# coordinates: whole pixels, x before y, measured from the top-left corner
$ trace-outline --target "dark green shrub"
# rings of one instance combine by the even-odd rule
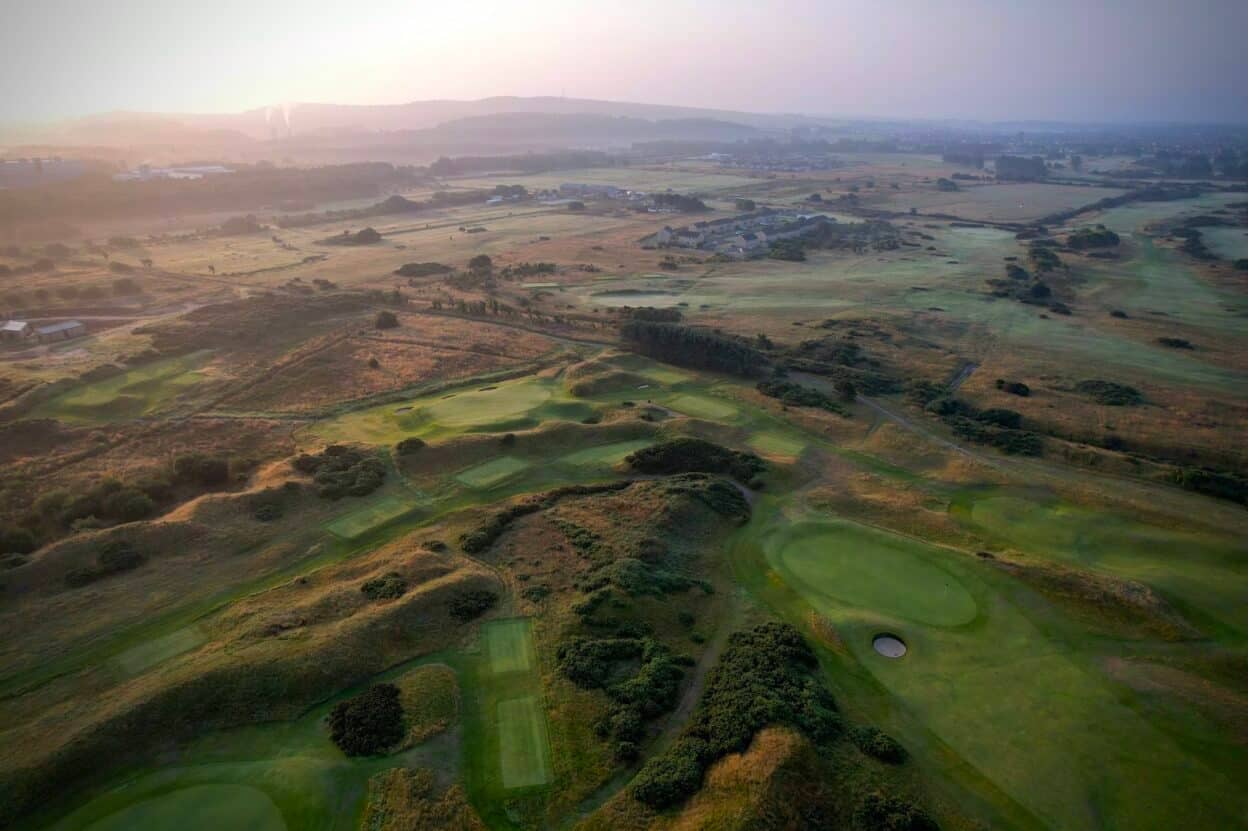
[[[104,578],[136,569],[146,562],[146,557],[137,551],[129,542],[122,540],[112,540],[102,544],[96,556],[96,565],[73,569],[65,575],[64,580],[69,587],[80,587]]]
[[[392,312],[388,310],[383,310],[377,313],[375,320],[375,328],[382,330],[386,329],[397,328],[399,325],[399,321],[396,315]]]
[[[1143,395],[1136,389],[1127,385],[1099,379],[1091,379],[1078,382],[1075,386],[1076,391],[1090,396],[1099,404],[1110,406],[1134,406],[1143,403]]]
[[[990,408],[977,413],[975,418],[983,423],[1005,428],[1014,429],[1020,429],[1022,418],[1018,412],[1002,408]]]
[[[472,590],[459,593],[452,598],[449,605],[449,611],[453,619],[461,623],[465,623],[482,615],[497,603],[499,597],[494,592],[487,590]]]
[[[26,529],[10,525],[0,526],[0,553],[9,554],[26,554],[35,550],[36,542],[32,533]]]
[[[213,487],[225,484],[229,478],[229,467],[226,458],[209,456],[199,453],[189,453],[176,457],[173,464],[174,475],[180,481],[192,483],[207,487]]]
[[[1185,339],[1173,337],[1158,337],[1157,342],[1170,348],[1191,350],[1195,348],[1191,342]]]
[[[421,439],[417,437],[409,437],[402,440],[396,444],[395,449],[399,456],[404,456],[411,455],[415,453],[426,446],[426,443]]]
[[[819,390],[792,382],[776,379],[766,381],[760,382],[757,386],[758,391],[770,397],[775,398],[790,406],[816,407],[848,417],[848,412],[841,405]],[[844,379],[836,382],[839,391],[846,383],[853,396],[858,393],[851,380]],[[842,392],[842,398],[847,396]],[[851,396],[846,400],[852,400]]]
[[[744,483],[765,470],[765,463],[755,454],[735,451],[702,439],[692,438],[679,438],[662,442],[637,451],[627,457],[626,463],[640,473],[666,475],[697,472],[729,475]]]
[[[369,580],[362,584],[361,592],[371,600],[380,600],[395,599],[402,596],[407,590],[406,580],[398,573],[393,571]]]
[[[270,522],[279,519],[283,513],[281,506],[274,502],[264,502],[257,506],[253,513],[255,519],[262,522]]]
[[[1028,385],[1024,383],[1016,381],[1009,381],[1002,379],[997,379],[995,383],[997,389],[1001,390],[1007,393],[1027,398],[1030,394],[1030,389]]]
[[[905,761],[907,754],[900,744],[874,726],[863,726],[851,730],[849,734],[850,739],[863,753],[890,764],[899,764]]]
[[[403,713],[399,700],[399,689],[391,683],[376,684],[360,695],[337,704],[330,712],[329,723],[332,741],[348,756],[378,755],[399,743],[403,737]]]
[[[860,831],[938,831],[939,826],[920,808],[906,799],[879,791],[874,791],[865,795],[855,808],[853,816],[854,827]]]
[[[662,809],[679,804],[701,788],[705,765],[710,755],[706,742],[694,737],[685,736],[679,739],[665,752],[647,762],[633,780],[629,790],[635,799],[653,808]]]

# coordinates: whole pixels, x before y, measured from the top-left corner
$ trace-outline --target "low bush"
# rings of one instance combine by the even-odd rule
[[[173,463],[174,476],[180,481],[191,483],[206,487],[216,487],[227,483],[229,479],[229,464],[225,458],[198,453],[190,453],[177,456]]]
[[[374,322],[375,328],[382,330],[396,328],[400,325],[397,317],[393,312],[386,310],[381,310],[377,315]]]
[[[891,764],[899,764],[905,761],[907,755],[904,749],[898,742],[874,726],[863,726],[852,729],[849,734],[850,739],[862,752],[879,760]]]
[[[781,379],[774,379],[758,383],[757,387],[758,391],[770,397],[775,398],[790,406],[816,407],[848,417],[849,413],[842,405],[817,389]],[[848,382],[856,397],[856,389],[848,378],[837,382],[838,386]]]
[[[1016,395],[1022,397],[1028,397],[1030,394],[1030,389],[1028,385],[1024,383],[1016,381],[1008,381],[1004,379],[997,379],[995,383],[996,388],[1010,394]]]
[[[1110,406],[1135,406],[1143,403],[1143,395],[1136,389],[1130,386],[1100,379],[1091,379],[1078,382],[1074,387],[1077,392],[1090,396],[1099,404]]]
[[[872,791],[864,796],[855,807],[853,815],[854,828],[860,831],[938,831],[939,826],[919,806],[899,796],[879,791]]]
[[[398,573],[393,571],[369,580],[362,584],[361,591],[368,599],[376,601],[381,600],[396,599],[402,596],[407,590],[407,581]]]
[[[36,547],[35,537],[26,529],[10,525],[1,525],[0,530],[0,554],[26,554],[32,552]]]
[[[401,456],[405,456],[412,455],[426,446],[426,442],[420,438],[414,437],[410,437],[402,440],[396,444],[395,449],[396,453]]]
[[[398,744],[403,738],[403,712],[399,701],[400,691],[394,684],[382,683],[373,686],[358,696],[338,703],[330,712],[329,723],[332,741],[348,756],[360,756],[377,755]]]
[[[136,569],[146,562],[146,557],[139,552],[128,542],[121,540],[112,540],[103,544],[97,553],[95,565],[77,568],[66,573],[64,580],[68,587],[80,587],[101,579]]]
[[[1195,348],[1191,342],[1183,338],[1171,337],[1158,337],[1157,342],[1170,348],[1191,350]]]

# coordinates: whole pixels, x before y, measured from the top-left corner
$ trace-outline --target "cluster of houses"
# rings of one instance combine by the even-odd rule
[[[46,343],[73,339],[87,334],[87,328],[81,321],[73,320],[39,326],[33,325],[27,321],[17,320],[9,320],[0,325],[0,339],[6,343],[34,341],[40,343]]]
[[[657,247],[673,247],[706,250],[736,259],[742,259],[764,254],[772,243],[782,240],[800,238],[816,233],[824,226],[837,220],[825,215],[810,215],[766,208],[736,216],[698,222],[691,225],[678,228],[664,227],[645,242]]]
[[[146,181],[158,179],[173,179],[196,180],[209,176],[229,174],[235,171],[220,165],[208,165],[162,168],[143,164],[132,170],[116,174],[112,177],[114,181],[120,182],[133,181]]]

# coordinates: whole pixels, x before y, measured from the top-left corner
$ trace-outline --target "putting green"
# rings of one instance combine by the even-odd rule
[[[610,466],[616,464],[635,451],[649,446],[653,443],[649,438],[618,442],[586,448],[561,457],[560,461],[567,464],[583,467],[595,467]]]
[[[687,415],[713,420],[729,419],[737,415],[738,409],[733,405],[723,400],[709,396],[694,394],[682,394],[672,399],[668,404],[671,408]]]
[[[503,456],[462,471],[453,478],[467,487],[479,489],[491,487],[504,481],[531,466],[528,462],[518,458],[507,456]]]
[[[133,829],[180,831],[216,831],[220,829],[248,829],[252,831],[283,831],[287,827],[276,805],[262,790],[243,785],[213,784],[183,788],[138,802],[88,826],[88,831],[129,831]]]
[[[531,622],[525,617],[492,621],[484,626],[483,634],[491,674],[496,675],[529,671],[536,666],[531,626]]]
[[[526,413],[546,402],[552,396],[549,385],[537,379],[528,379],[499,385],[495,387],[451,394],[424,407],[424,413],[445,427],[474,427],[501,421]]]
[[[496,708],[499,734],[499,757],[503,785],[506,790],[543,785],[550,781],[551,773],[549,746],[544,716],[537,698],[533,695],[501,701]]]
[[[955,578],[933,562],[928,545],[849,522],[806,522],[786,529],[768,541],[768,556],[789,581],[821,612],[827,607],[846,606],[868,610],[885,616],[943,627],[953,627],[971,622],[977,615],[977,602]]]
[[[415,501],[406,495],[392,494],[380,498],[333,520],[326,526],[330,532],[343,539],[353,539],[371,530],[395,519],[412,510],[415,506]]]
[[[806,446],[805,442],[795,437],[776,432],[769,431],[756,434],[748,442],[750,447],[765,455],[788,457],[792,458],[798,456]]]

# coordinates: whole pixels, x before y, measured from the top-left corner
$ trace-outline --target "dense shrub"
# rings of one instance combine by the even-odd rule
[[[207,487],[215,487],[225,484],[229,478],[229,466],[226,458],[210,456],[200,453],[182,454],[175,458],[173,465],[174,474],[177,479]]]
[[[1017,429],[1021,427],[1022,416],[1018,412],[1002,408],[991,408],[978,412],[975,417],[978,421],[990,425],[1012,429]]]
[[[317,455],[301,454],[291,463],[298,471],[312,475],[317,487],[318,495],[324,498],[336,500],[346,496],[365,496],[383,485],[386,474],[385,464],[377,457],[356,449],[339,445],[330,445]]]
[[[938,831],[939,825],[915,804],[899,796],[878,791],[872,791],[864,796],[855,807],[853,817],[854,828],[860,831]]]
[[[1138,390],[1130,386],[1100,379],[1091,379],[1078,382],[1074,387],[1077,392],[1090,396],[1099,404],[1110,406],[1133,406],[1143,403],[1143,396]]]
[[[369,580],[362,584],[361,592],[371,600],[380,600],[395,599],[402,596],[407,591],[407,581],[398,573],[393,571]]]
[[[0,553],[7,554],[26,554],[32,552],[36,546],[35,538],[28,530],[16,526],[6,525],[0,525]]]
[[[1079,229],[1068,236],[1067,246],[1075,250],[1085,250],[1093,248],[1116,246],[1120,243],[1119,235],[1103,226],[1098,226],[1094,228],[1087,227]]]
[[[1178,349],[1185,349],[1190,350],[1195,348],[1191,342],[1183,338],[1169,337],[1159,337],[1156,342],[1168,347]]]
[[[1242,504],[1248,504],[1248,478],[1226,472],[1196,468],[1183,468],[1174,474],[1173,480],[1183,488],[1214,497],[1238,502]]]
[[[497,603],[499,597],[494,592],[482,589],[461,592],[452,597],[449,604],[449,611],[452,618],[461,623],[465,623],[482,615]]]
[[[840,720],[830,695],[818,679],[816,657],[797,631],[787,624],[767,623],[732,635],[716,667],[709,673],[702,696],[681,738],[642,768],[630,787],[634,798],[658,810],[679,803],[699,789],[705,769],[723,755],[744,750],[758,730],[773,724],[792,726],[818,743],[832,739],[839,732]]]
[[[665,475],[696,472],[725,474],[747,483],[765,470],[765,463],[755,454],[732,450],[702,439],[694,438],[677,438],[635,451],[626,458],[627,465],[641,473]]]
[[[136,569],[146,561],[146,557],[139,552],[128,542],[121,540],[111,540],[102,545],[97,553],[95,565],[77,568],[70,571],[64,577],[65,583],[71,587],[80,587],[104,578]]]
[[[1001,390],[1007,393],[1027,398],[1030,394],[1030,389],[1028,385],[1024,383],[1016,381],[1008,381],[1004,379],[997,379],[995,383],[997,389]]]
[[[758,391],[770,397],[775,398],[790,406],[816,407],[845,416],[849,415],[842,405],[817,389],[781,379],[773,379],[759,382],[757,386]],[[842,384],[849,384],[856,394],[852,381],[837,381],[838,386]]]
[[[421,439],[416,437],[410,437],[402,440],[396,444],[395,449],[399,456],[404,456],[411,455],[425,447],[426,443]]]
[[[380,330],[395,328],[399,326],[399,322],[397,317],[393,312],[386,310],[382,310],[376,315],[374,327]]]
[[[679,309],[669,308],[640,307],[642,308],[625,308],[624,315],[634,320],[655,322],[678,323],[684,317]]]
[[[802,242],[797,239],[782,239],[774,242],[769,246],[768,256],[772,259],[795,262],[801,262],[806,260],[806,255]]]
[[[400,691],[394,684],[382,683],[373,686],[358,696],[338,703],[330,712],[329,723],[332,741],[348,756],[378,755],[399,743],[403,737],[403,713],[399,699]]]
[[[394,273],[399,276],[408,277],[418,277],[440,275],[452,272],[452,267],[436,262],[417,262],[404,264],[398,269]]]
[[[890,764],[899,764],[905,761],[907,754],[899,743],[877,728],[872,726],[863,726],[852,729],[849,734],[851,740],[863,753]]]

